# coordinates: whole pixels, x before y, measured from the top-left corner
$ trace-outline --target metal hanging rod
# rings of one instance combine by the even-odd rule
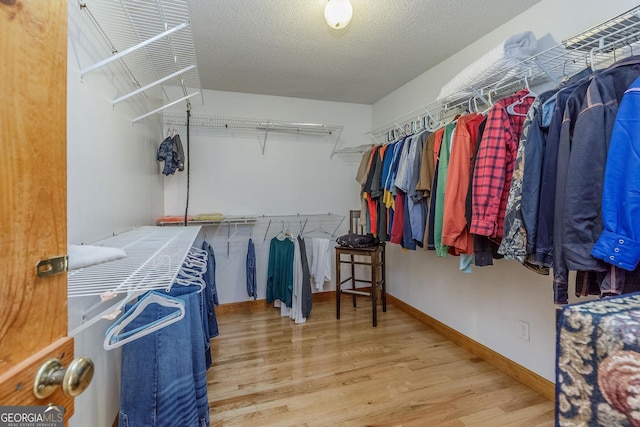
[[[105,59],[95,64],[84,69],[80,73],[81,77],[88,73],[125,56],[147,45],[156,41],[173,33],[189,26],[189,21],[181,24],[142,42],[123,51],[117,53],[111,57]]]
[[[245,118],[224,116],[218,116],[198,114],[191,114],[190,119],[190,125],[193,126],[229,130],[236,130],[257,131],[265,134],[260,144],[261,151],[264,156],[267,138],[270,132],[301,135],[317,135],[330,137],[335,139],[331,157],[332,157],[340,140],[344,126],[318,123],[302,122],[290,122],[266,119]],[[186,126],[186,113],[178,112],[165,112],[163,116],[164,123],[171,126]]]
[[[143,119],[149,116],[159,112],[180,102],[188,99],[201,93],[198,91],[196,92],[181,98],[163,106],[158,108],[143,115],[135,118],[131,122],[134,123]]]
[[[154,82],[144,86],[134,91],[113,100],[111,105],[114,105],[149,89],[157,85],[173,78],[196,68],[196,65],[191,65],[191,66],[184,68]]]
[[[112,54],[116,54],[118,50],[113,43],[109,37],[99,23],[91,11],[87,6],[85,2],[78,1],[78,3],[81,10],[85,11],[85,12],[89,19],[93,24],[104,41],[108,44]],[[120,59],[120,63],[128,75],[134,85],[138,87],[141,85],[125,62]]]
[[[230,129],[263,130],[296,133],[312,133],[332,135],[341,130],[344,126],[315,123],[297,122],[288,122],[275,120],[206,115],[198,114],[191,114],[190,121],[191,126],[207,127],[211,128]],[[176,125],[186,125],[186,114],[181,112],[165,112],[163,120],[165,124]]]

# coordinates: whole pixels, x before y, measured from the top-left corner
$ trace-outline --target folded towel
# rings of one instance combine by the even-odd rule
[[[124,250],[117,248],[87,245],[68,245],[68,266],[69,270],[78,269],[93,265],[115,260],[126,257],[126,254]]]
[[[491,50],[457,74],[453,79],[443,86],[437,99],[439,102],[444,102],[470,95],[473,93],[470,89],[475,83],[491,76],[506,67],[516,67],[518,63],[528,58],[536,53],[537,49],[537,41],[534,35],[530,30],[510,37],[502,43]]]
[[[211,213],[209,214],[198,214],[193,217],[193,220],[198,221],[221,221],[225,218],[223,214],[221,213]]]
[[[163,216],[165,217],[161,217],[156,220],[156,224],[159,225],[165,223],[183,223],[184,225],[184,216]],[[187,221],[189,221],[193,220],[193,216],[187,216]]]

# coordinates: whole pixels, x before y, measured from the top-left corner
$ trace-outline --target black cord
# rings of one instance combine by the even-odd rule
[[[187,218],[188,218],[189,197],[190,189],[190,109],[187,109],[187,120],[186,124],[187,136],[187,154],[186,158],[187,180],[187,186],[186,201],[184,221],[184,225],[187,226],[188,224]]]

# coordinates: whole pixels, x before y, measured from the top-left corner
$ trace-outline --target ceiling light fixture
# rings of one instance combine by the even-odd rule
[[[328,0],[324,13],[327,24],[334,29],[341,29],[347,26],[351,20],[353,12],[352,6],[349,0]]]

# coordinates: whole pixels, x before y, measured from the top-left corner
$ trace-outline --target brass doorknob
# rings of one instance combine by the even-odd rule
[[[94,364],[90,358],[82,357],[73,360],[66,370],[60,360],[56,358],[49,359],[40,368],[36,375],[33,388],[33,393],[37,398],[42,399],[51,395],[55,390],[57,386],[61,385],[64,393],[70,397],[74,397],[82,393],[89,385],[92,379],[94,371]]]

